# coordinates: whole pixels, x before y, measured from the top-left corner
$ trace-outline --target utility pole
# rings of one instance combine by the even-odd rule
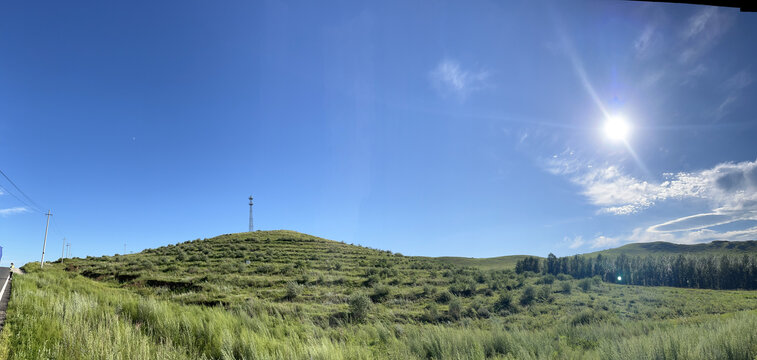
[[[250,210],[249,217],[249,232],[252,232],[253,230],[253,198],[250,194],[249,201]]]
[[[66,238],[64,237],[63,239],[63,243],[61,259],[63,259],[65,256],[65,250],[66,242]]]
[[[42,252],[41,263],[41,268],[43,268],[44,264],[44,258],[45,254],[46,242],[48,232],[50,216],[52,215],[49,209],[47,214],[45,214],[47,217],[47,222],[44,239]]]

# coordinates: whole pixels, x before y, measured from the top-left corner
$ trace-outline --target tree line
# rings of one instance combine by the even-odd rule
[[[559,258],[550,253],[547,258],[528,257],[516,262],[516,273],[522,273],[528,271],[546,274],[567,274],[577,278],[600,276],[606,282],[651,286],[665,286],[714,289],[757,289],[757,257],[749,255],[738,256],[724,255],[695,256],[682,254],[670,256],[628,256],[624,254],[614,257],[599,255],[595,257],[573,256]]]

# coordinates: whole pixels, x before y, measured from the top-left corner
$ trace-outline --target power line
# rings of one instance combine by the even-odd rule
[[[0,173],[22,196],[28,200],[28,202],[21,199],[11,192],[7,191],[4,187],[3,189],[7,192],[26,205],[34,208],[33,210],[38,211],[36,212],[42,213],[41,207],[40,207],[13,182],[1,169]]]

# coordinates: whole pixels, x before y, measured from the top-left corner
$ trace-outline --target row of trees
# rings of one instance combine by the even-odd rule
[[[559,258],[550,253],[546,260],[535,257],[524,258],[516,263],[516,272],[521,273],[526,271],[539,272],[547,274],[568,274],[576,278],[599,276],[605,281],[636,285],[721,289],[757,289],[757,257],[748,255],[738,256],[721,255],[699,256],[686,255],[668,256],[628,256],[624,254],[614,257],[604,256],[600,254],[595,257],[576,256]]]

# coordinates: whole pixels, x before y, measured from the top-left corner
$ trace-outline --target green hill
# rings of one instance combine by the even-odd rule
[[[583,254],[585,256],[595,256],[599,254],[610,256],[616,256],[622,254],[629,256],[649,256],[672,255],[684,254],[689,255],[739,255],[748,254],[753,255],[757,254],[757,241],[714,241],[709,243],[695,244],[688,245],[663,242],[633,243],[616,248]]]
[[[488,270],[484,268],[509,267],[518,256],[487,259],[414,257],[333,241],[291,231],[260,231],[224,235],[145,250],[136,254],[66,259],[39,268],[39,262],[25,265],[26,274],[14,277],[5,327],[0,337],[0,359],[37,359],[41,358],[92,359],[116,358],[125,359],[355,359],[645,359],[661,353],[680,358],[702,359],[717,358],[755,358],[757,345],[757,301],[753,291],[731,291],[633,286],[601,282],[599,278],[574,279],[568,275],[517,274],[512,270]]]
[[[527,255],[510,255],[508,256],[504,256],[488,258],[451,257],[441,257],[429,258],[432,260],[445,264],[449,264],[457,266],[461,266],[478,268],[484,270],[497,270],[514,269],[517,261],[529,256]]]

